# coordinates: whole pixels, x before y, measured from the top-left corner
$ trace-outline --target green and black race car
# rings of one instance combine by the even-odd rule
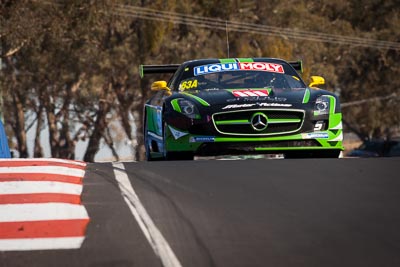
[[[307,87],[297,71],[301,71],[302,66],[301,62],[287,62],[281,59],[267,58],[230,58],[226,59],[205,59],[188,61],[178,65],[141,65],[141,75],[149,73],[174,73],[169,81],[157,81],[152,84],[151,90],[156,91],[155,95],[146,102],[144,113],[144,135],[147,160],[162,159],[193,159],[195,155],[202,156],[251,154],[282,154],[286,157],[338,157],[343,148],[342,143],[342,116],[338,97],[331,92],[311,87]]]

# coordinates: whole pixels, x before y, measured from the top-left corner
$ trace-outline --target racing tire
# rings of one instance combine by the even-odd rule
[[[148,123],[144,122],[144,130],[143,134],[144,140],[145,153],[145,157],[146,161],[159,161],[164,159],[162,158],[155,158],[151,156],[151,153],[152,149],[150,148],[151,144],[149,142],[148,133],[147,124]]]
[[[154,158],[151,157],[151,151],[150,153],[149,143],[148,145],[147,141],[145,141],[145,153],[146,161],[154,161]]]
[[[193,160],[194,158],[194,157],[193,153],[189,152],[167,152],[165,156],[165,159],[168,160]]]
[[[151,151],[149,146],[147,130],[147,125],[145,124],[144,128],[144,132],[143,134],[144,138],[145,154],[146,161],[151,161],[155,160],[151,157]]]

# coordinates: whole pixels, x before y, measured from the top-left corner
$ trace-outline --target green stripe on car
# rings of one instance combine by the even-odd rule
[[[236,63],[236,60],[233,58],[229,58],[225,59],[220,59],[220,63],[224,64],[227,63]]]
[[[240,63],[244,63],[253,62],[255,61],[251,58],[237,58],[237,59]]]
[[[210,106],[210,104],[201,98],[192,94],[188,93],[181,93],[183,94],[190,97],[194,99],[204,106]]]
[[[217,125],[221,125],[238,124],[250,124],[250,121],[248,120],[224,120],[222,121],[217,121],[215,122]]]
[[[172,101],[171,99],[171,104],[174,110],[181,113],[181,109],[178,103],[178,99],[173,99]]]
[[[306,89],[304,95],[302,103],[305,104],[309,102],[310,96],[310,90],[308,89]]]

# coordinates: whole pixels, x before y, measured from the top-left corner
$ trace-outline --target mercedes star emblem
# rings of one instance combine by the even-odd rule
[[[255,113],[251,118],[251,124],[253,129],[257,131],[262,131],[266,129],[268,124],[268,117],[263,113]]]

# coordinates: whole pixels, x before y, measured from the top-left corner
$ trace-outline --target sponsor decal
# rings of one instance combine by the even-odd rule
[[[328,133],[324,132],[317,132],[313,133],[310,133],[302,134],[303,139],[316,139],[314,138],[327,139],[329,137]]]
[[[188,134],[188,133],[183,132],[176,130],[170,126],[168,126],[175,140],[176,140]]]
[[[225,109],[240,108],[249,108],[254,106],[257,104],[230,104],[232,105],[228,105],[222,108],[223,110]]]
[[[233,90],[232,93],[235,97],[256,97],[258,96],[265,97],[269,95],[269,91],[267,90]]]
[[[240,97],[227,99],[226,102],[232,103],[233,102],[243,102],[241,101],[247,102],[256,101],[261,102],[259,101],[277,102],[286,102],[287,100],[287,98],[275,97],[269,97],[271,96],[263,97],[258,96],[256,97]]]
[[[250,62],[248,63],[220,63],[205,65],[198,66],[194,68],[194,74],[195,76],[218,72],[229,71],[251,70],[254,71],[264,71],[280,73],[284,73],[283,66],[279,64],[262,62]]]
[[[250,104],[231,104],[226,106],[221,109],[225,110],[223,109],[243,108],[260,107],[290,107],[293,105],[291,104],[273,103],[254,103]]]
[[[197,142],[213,142],[215,141],[215,137],[213,136],[198,136],[196,137],[191,137],[189,141],[192,143]]]
[[[291,107],[292,105],[293,104],[289,104],[273,103],[257,103],[259,107]]]

